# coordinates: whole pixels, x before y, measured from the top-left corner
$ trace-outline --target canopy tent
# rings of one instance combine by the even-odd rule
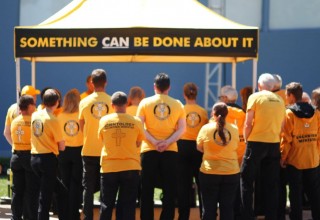
[[[242,61],[254,59],[253,81],[256,77],[256,62],[258,55],[258,28],[239,24],[229,20],[219,15],[195,0],[73,0],[70,4],[40,24],[33,26],[23,26],[15,27],[15,52],[17,71],[17,90],[20,90],[20,58],[32,60],[32,84],[35,84],[35,62],[140,62],[211,63],[232,63],[232,83],[235,87],[235,63]]]

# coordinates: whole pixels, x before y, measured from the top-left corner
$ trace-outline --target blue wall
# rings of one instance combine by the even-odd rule
[[[153,94],[153,79],[156,74],[160,72],[165,72],[169,74],[172,80],[172,88],[170,93],[173,97],[183,100],[182,95],[182,88],[184,83],[192,81],[196,83],[200,89],[198,101],[202,106],[204,102],[205,68],[205,64],[183,64],[127,63],[38,63],[36,67],[37,74],[36,81],[36,87],[39,89],[49,86],[55,87],[61,90],[62,94],[72,88],[77,88],[81,91],[85,91],[85,80],[87,75],[91,73],[92,69],[99,68],[104,68],[108,73],[108,82],[107,93],[111,94],[117,90],[121,90],[127,92],[131,86],[139,85],[144,88],[148,96]],[[320,29],[314,30],[298,30],[278,31],[260,32],[260,39],[259,57],[258,66],[258,74],[265,72],[276,73],[280,74],[284,80],[284,85],[292,81],[297,81],[302,83],[305,89],[309,94],[312,90],[320,85],[319,75],[320,65],[318,53],[320,46],[318,42],[320,38]],[[2,94],[0,110],[0,125],[4,126],[5,117],[7,109],[15,100],[15,67],[13,51],[13,28],[18,25],[19,17],[19,0],[7,0],[1,2],[0,13],[0,59],[1,69],[0,77],[2,89]],[[252,85],[252,61],[237,64],[237,88],[241,88],[248,85]],[[21,86],[31,83],[31,67],[30,62],[22,61],[21,66]],[[3,136],[4,135],[0,135],[0,157],[5,156],[10,156],[10,147]],[[231,84],[231,67],[228,63],[225,70],[224,83]]]

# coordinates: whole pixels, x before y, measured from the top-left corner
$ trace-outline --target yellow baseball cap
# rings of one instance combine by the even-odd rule
[[[30,95],[32,96],[40,94],[40,90],[35,89],[34,87],[30,85],[27,85],[23,87],[21,91],[21,95]]]

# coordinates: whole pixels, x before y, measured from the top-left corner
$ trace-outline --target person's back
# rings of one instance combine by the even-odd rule
[[[253,94],[250,96],[247,105],[247,110],[254,110],[255,113],[254,118],[254,122],[252,130],[249,137],[248,136],[248,141],[256,141],[267,142],[272,143],[280,141],[281,124],[284,118],[284,113],[285,109],[284,104],[281,98],[273,93],[269,91],[264,90]]]

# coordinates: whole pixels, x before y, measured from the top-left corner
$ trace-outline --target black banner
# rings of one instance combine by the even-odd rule
[[[124,55],[149,55],[192,56],[207,56],[230,57],[257,57],[258,49],[258,29],[241,29],[237,30],[217,29],[179,29],[157,28],[126,28],[104,29],[53,29],[15,28],[15,57],[44,57],[67,56],[101,56]]]

